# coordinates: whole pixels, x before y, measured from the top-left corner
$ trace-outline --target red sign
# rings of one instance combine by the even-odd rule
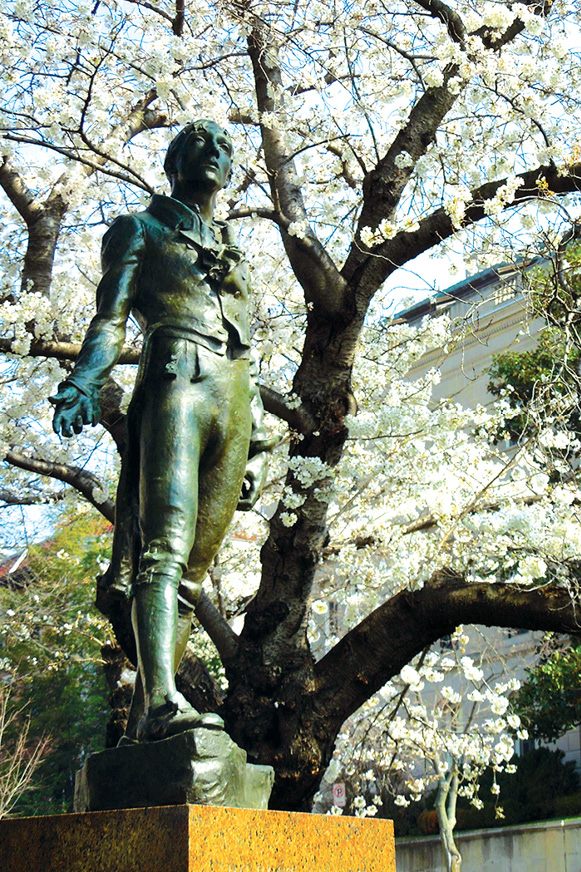
[[[333,803],[335,806],[343,808],[346,804],[345,785],[344,783],[333,783]]]

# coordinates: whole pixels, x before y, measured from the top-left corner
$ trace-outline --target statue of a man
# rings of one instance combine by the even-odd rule
[[[100,419],[99,394],[122,350],[128,316],[133,313],[145,333],[138,376],[128,413],[128,440],[119,483],[112,560],[106,582],[115,590],[128,592],[132,598],[132,620],[138,650],[138,672],[126,736],[141,741],[155,740],[198,726],[220,729],[224,725],[218,714],[199,714],[175,688],[175,675],[189,637],[192,613],[205,574],[220,545],[236,508],[250,509],[264,484],[267,452],[271,445],[262,426],[263,411],[248,344],[249,274],[242,252],[232,244],[226,224],[213,219],[216,196],[230,178],[233,145],[227,132],[211,120],[189,123],[169,145],[164,167],[171,185],[171,197],[154,195],[146,211],[119,217],[105,234],[102,253],[103,275],[97,291],[97,312],[88,329],[76,365],[51,401],[56,406],[53,428],[67,437]]]

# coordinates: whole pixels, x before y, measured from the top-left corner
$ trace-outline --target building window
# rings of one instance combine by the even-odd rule
[[[520,757],[535,750],[535,739],[519,739],[517,742],[517,755]]]
[[[512,299],[517,295],[519,289],[517,276],[513,276],[512,278],[500,282],[495,288],[493,294],[493,300],[495,305],[499,305]]]

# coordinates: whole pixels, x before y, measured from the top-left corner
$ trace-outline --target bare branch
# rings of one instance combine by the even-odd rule
[[[148,9],[163,18],[169,22],[173,25],[174,19],[170,14],[163,9],[156,5],[145,0],[128,0],[128,2],[135,4],[133,5],[141,6]]]
[[[36,138],[11,134],[5,134],[4,138],[8,140],[21,143],[45,148],[54,151],[71,160],[79,163],[92,171],[101,171],[114,178],[132,185],[136,185],[151,194],[154,194],[154,189],[129,168],[127,168],[130,175],[105,167],[103,157],[101,163],[84,157],[77,151],[60,146],[45,140],[40,140]]]
[[[9,451],[4,458],[6,462],[21,469],[34,473],[56,479],[72,486],[80,493],[112,523],[114,522],[114,502],[108,498],[103,500],[94,494],[104,490],[103,486],[99,479],[91,473],[78,467],[41,459],[26,457],[13,451]]]

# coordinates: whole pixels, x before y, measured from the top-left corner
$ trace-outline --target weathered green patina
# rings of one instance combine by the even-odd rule
[[[254,505],[264,481],[269,440],[263,426],[263,411],[250,352],[248,317],[249,299],[249,271],[241,250],[232,244],[227,225],[213,219],[217,192],[226,185],[231,171],[232,143],[228,133],[212,121],[198,121],[186,126],[169,146],[165,166],[172,188],[171,197],[154,196],[146,211],[117,218],[103,240],[103,276],[97,291],[97,313],[88,328],[76,366],[52,400],[55,406],[54,431],[67,437],[100,419],[99,394],[122,350],[129,313],[139,321],[145,335],[136,385],[128,413],[128,441],[119,484],[112,561],[104,583],[133,597],[132,618],[138,650],[138,674],[127,730],[129,739],[155,740],[196,727],[223,728],[223,722],[217,714],[199,714],[176,690],[174,677],[190,633],[191,615],[206,571],[218,549],[236,508],[247,509]]]

